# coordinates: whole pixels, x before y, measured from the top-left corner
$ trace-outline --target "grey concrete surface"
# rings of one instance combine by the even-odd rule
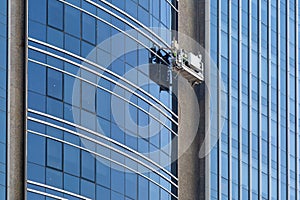
[[[7,142],[8,146],[7,153],[7,200],[20,200],[25,199],[25,152],[25,128],[25,118],[24,120],[25,112],[25,100],[24,96],[25,92],[25,1],[23,0],[9,0],[8,9],[8,62],[8,111],[7,115],[8,135]]]
[[[194,89],[198,99],[198,103],[200,114],[200,116],[197,116],[197,109],[193,108],[194,104],[190,102],[192,98],[185,85],[178,84],[179,112],[179,152],[181,152],[182,145],[188,137],[193,135],[191,127],[195,126],[195,123],[199,123],[197,134],[189,148],[185,151],[178,161],[179,194],[179,200],[200,200],[205,199],[205,158],[200,159],[198,155],[200,147],[205,136],[205,84],[198,85]],[[178,40],[180,47],[196,53],[199,51],[199,43],[203,48],[205,45],[205,0],[180,0],[178,6],[179,10],[178,23],[178,31],[179,33]],[[197,44],[186,38],[187,35],[197,42]]]

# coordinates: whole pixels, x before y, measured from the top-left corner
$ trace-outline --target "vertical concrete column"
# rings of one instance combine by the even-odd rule
[[[178,161],[179,196],[179,200],[199,200],[205,199],[205,158],[199,159],[199,153],[200,147],[205,137],[205,89],[206,91],[205,84],[198,85],[193,89],[197,96],[200,114],[197,119],[197,109],[192,107],[196,104],[189,103],[191,99],[189,89],[179,83],[178,88],[179,118],[179,154],[182,153],[181,147],[187,137],[193,136],[194,134],[190,128],[199,123],[199,126],[197,134],[189,148],[182,154]],[[180,48],[197,53],[199,50],[199,43],[203,48],[205,45],[205,0],[179,0],[178,5],[179,12],[178,19],[178,40]],[[197,42],[198,44],[192,42],[185,36],[188,36]]]
[[[25,145],[25,77],[26,72],[25,51],[25,32],[26,28],[25,17],[25,10],[26,0],[8,0],[8,90],[7,99],[8,103],[7,112],[7,186],[7,200],[18,200],[25,199],[25,154],[26,150]]]

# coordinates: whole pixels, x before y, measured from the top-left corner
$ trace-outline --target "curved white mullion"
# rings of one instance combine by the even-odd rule
[[[69,72],[67,72],[63,70],[52,66],[38,61],[31,59],[27,59],[30,61],[48,68],[50,68],[56,71],[58,71],[71,76],[75,78],[90,84],[111,94],[119,98],[140,110],[154,119],[160,124],[166,128],[176,136],[178,136],[179,135],[175,132],[163,122],[149,112],[122,96],[109,90],[90,81],[81,77],[75,75]],[[157,109],[157,111],[163,114],[161,111]]]
[[[178,199],[178,197],[167,189],[155,181],[143,174],[138,171],[127,166],[110,158],[109,158],[98,153],[88,149],[74,144],[57,138],[47,135],[37,132],[28,130],[28,132],[32,133],[33,134],[41,136],[47,138],[63,143],[74,147],[90,153],[96,155],[94,156],[100,157],[111,162],[127,169],[128,170],[133,172],[143,177],[156,185],[167,192],[168,193],[177,199]]]
[[[169,175],[177,181],[179,179],[167,170],[152,160],[148,158],[142,154],[134,150],[123,144],[108,137],[91,130],[78,125],[56,117],[54,117],[50,115],[29,109],[28,108],[28,112],[29,112],[46,117],[66,124],[82,130],[89,133],[99,137],[105,140],[113,143],[123,148],[128,151],[137,155],[154,165]],[[96,143],[102,144],[102,143],[94,139],[76,132],[60,126],[41,120],[30,117],[28,117],[28,119],[34,121],[45,124],[64,131],[68,132],[72,134],[86,139],[92,141]],[[110,148],[112,147],[107,147]]]
[[[46,188],[51,190],[58,191],[58,192],[66,194],[72,196],[82,199],[87,200],[91,200],[91,199],[77,194],[61,189],[51,186],[44,184],[29,180],[27,180],[27,183],[30,184]]]
[[[42,45],[61,52],[80,60],[112,75],[130,85],[136,89],[140,91],[149,97],[161,106],[170,113],[178,120],[178,116],[169,108],[157,99],[155,97],[136,85],[125,78],[91,61],[87,59],[60,48],[54,46],[49,44],[32,38],[28,38],[28,40]],[[28,48],[35,49],[33,50],[39,51],[45,54],[47,54],[65,61],[71,64],[75,65],[79,67],[84,68],[84,66],[75,62],[57,55],[49,52],[29,45]],[[85,67],[85,71],[86,70],[99,76],[103,76],[103,75],[90,69]],[[142,97],[141,97],[144,101],[148,102],[150,101]],[[149,104],[153,105],[155,108],[155,105],[154,105],[150,102]],[[121,87],[125,87],[121,84],[120,83]]]
[[[179,12],[177,8],[172,4],[173,3],[168,0],[164,0],[177,12]],[[102,0],[102,1],[103,1],[104,0]]]
[[[146,26],[136,19],[127,13],[123,11],[119,8],[106,1],[102,0],[101,1],[106,4],[112,8],[116,10],[120,13],[124,15],[135,22],[135,23],[139,24],[142,28],[146,30],[162,42],[167,48],[171,48],[171,46],[155,33]],[[143,32],[135,26],[129,22],[111,11],[110,11],[102,6],[90,0],[84,0],[87,2],[96,7],[101,9],[111,15],[117,18],[128,25],[137,30],[139,30],[140,33],[144,35],[147,35],[147,38],[151,38],[158,47],[163,48],[160,44],[155,41],[148,35]],[[64,0],[58,0],[61,1],[66,1]]]
[[[171,117],[167,114],[161,111],[161,109],[139,94],[120,83],[100,73],[94,71],[89,68],[75,62],[69,60],[60,56],[58,56],[55,54],[48,52],[44,50],[39,49],[35,47],[29,46],[30,49],[43,53],[67,62],[92,73],[109,81],[115,84],[133,94],[139,98],[146,102],[157,110],[171,121],[177,126],[178,126],[178,122],[177,122]],[[172,130],[170,129],[169,129],[173,134],[177,136],[178,134]]]
[[[104,147],[122,155],[134,161],[139,164],[144,166],[146,168],[155,173],[164,179],[175,187],[177,188],[179,187],[165,176],[152,167],[149,166],[145,163],[135,158],[130,155],[123,152],[111,146],[99,141],[87,136],[70,130],[57,125],[34,118],[30,117],[28,117],[28,120],[43,124],[49,126],[65,131],[84,139],[88,140]],[[36,131],[28,130],[27,130],[28,132],[33,133],[37,133]],[[159,167],[160,170],[163,167]]]
[[[43,124],[49,126],[65,131],[84,139],[88,140],[104,147],[116,152],[142,165],[150,170],[154,172],[164,179],[177,188],[179,187],[173,182],[159,172],[155,169],[149,166],[143,162],[123,152],[104,143],[94,139],[82,134],[76,132],[48,122],[34,118],[30,117],[28,117],[28,120]],[[160,166],[157,168],[161,169],[164,168]],[[28,130],[28,132],[33,132],[35,131]]]
[[[48,197],[49,197],[59,200],[68,200],[68,199],[54,195],[44,192],[28,188],[27,187],[27,191],[30,192],[34,193]]]
[[[105,8],[104,7],[97,4],[96,3],[89,0],[84,0],[87,2],[95,6],[95,5],[99,5],[97,7],[101,9],[112,16],[116,18],[124,23],[128,25],[141,34],[156,45],[160,48],[163,48],[158,42],[152,39],[149,35],[142,31],[137,27],[123,18],[119,16],[111,11]],[[82,12],[83,12],[98,19],[98,18],[102,19],[96,15],[93,14],[87,11],[86,10],[74,5],[70,3],[65,0],[57,0],[59,1],[70,6],[79,10]],[[169,45],[168,48],[171,48]]]
[[[147,46],[143,43],[141,42],[137,39],[121,29],[109,22],[83,9],[68,2],[64,0],[57,0],[76,9],[87,14],[98,20],[103,22],[104,23],[108,25],[127,36],[133,40],[141,45],[149,51],[154,54],[159,58],[167,65],[169,64],[160,56],[155,52],[153,51]],[[144,36],[150,41],[154,43],[158,46],[160,46],[154,40],[147,35],[145,34],[139,29],[135,27],[133,27],[134,30],[140,33]],[[119,17],[117,17],[120,19],[123,19]]]

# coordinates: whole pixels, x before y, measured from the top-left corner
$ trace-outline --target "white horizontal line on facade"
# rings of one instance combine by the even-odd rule
[[[177,187],[177,185],[162,174],[152,167],[149,166],[143,162],[121,151],[104,143],[92,138],[82,134],[70,130],[66,128],[60,127],[62,126],[57,125],[38,119],[32,117],[28,117],[29,120],[47,125],[68,132],[81,138],[83,138],[100,145],[111,150],[116,152],[134,161],[140,164],[157,174],[161,177],[163,178],[171,184]],[[164,168],[157,164],[159,169],[161,169]]]
[[[110,74],[123,81],[140,91],[149,97],[161,106],[175,117],[178,119],[178,117],[173,111],[152,95],[147,92],[135,84],[131,82],[125,78],[115,73],[110,70],[99,65],[87,59],[77,55],[65,50],[49,44],[32,38],[28,38],[28,40],[41,45],[46,46],[55,50],[62,52],[80,60]],[[57,55],[49,52],[45,50],[42,50],[38,48],[31,46],[27,47],[44,53],[68,62],[74,65],[78,66],[82,68],[84,66],[73,61],[71,61],[67,59]],[[103,75],[88,68],[85,69],[90,71],[90,72],[95,74],[99,76],[103,76]],[[142,99],[147,102],[149,101],[142,97],[139,97]],[[156,107],[154,104],[148,103],[154,107]],[[119,87],[124,87],[121,83]],[[138,95],[133,90],[132,93]],[[176,125],[179,125],[176,121]],[[123,89],[126,89],[127,91],[127,87]],[[108,81],[107,77],[106,78]]]
[[[68,200],[68,199],[54,195],[44,192],[28,188],[27,187],[27,191],[30,192],[46,196],[47,197],[49,197],[60,200]]]
[[[29,58],[28,61],[33,62],[35,63],[43,66],[63,73],[74,77],[85,82],[90,84],[107,92],[119,98],[140,110],[154,119],[160,124],[166,128],[172,133],[177,136],[178,136],[176,132],[175,132],[162,121],[160,120],[149,112],[139,106],[127,99],[107,89],[81,77],[77,76],[73,74],[47,64],[34,60]],[[160,109],[155,109],[159,112],[163,114]]]
[[[167,114],[161,111],[162,110],[148,100],[142,96],[130,89],[124,85],[102,74],[88,68],[82,65],[57,55],[37,48],[36,47],[28,46],[28,48],[51,56],[59,59],[70,63],[88,71],[111,82],[121,87],[131,93],[143,100],[153,107],[162,114],[175,124],[177,126],[178,126],[178,122],[177,122],[171,117]],[[164,126],[176,136],[178,136],[178,134],[170,128],[168,126],[164,125]],[[160,120],[159,122],[161,122]]]
[[[171,46],[159,36],[155,33],[153,31],[138,20],[133,17],[119,8],[108,2],[103,0],[101,0],[102,2],[106,4],[120,13],[124,15],[136,23],[139,24],[142,28],[146,30],[162,42],[167,48],[171,48]],[[117,15],[111,11],[90,0],[84,0],[87,2],[95,6],[96,7],[101,9],[113,16],[117,18],[125,23],[129,25],[133,28],[137,30],[140,30],[132,24],[126,20]],[[157,44],[159,48],[160,47],[162,46],[156,42],[155,41],[156,46]]]
[[[152,50],[146,45],[140,41],[136,39],[136,38],[114,25],[99,17],[98,16],[91,13],[81,8],[70,3],[65,1],[66,0],[57,0],[59,1],[74,8],[91,16],[98,20],[103,22],[117,30],[130,38],[141,45],[149,51],[156,55],[158,57],[167,65],[169,64],[160,56],[155,52]],[[148,39],[150,41],[154,43],[156,42],[151,38],[148,38],[148,36],[147,34],[146,36]],[[142,33],[139,28],[134,28],[135,31]],[[155,44],[159,46],[159,44],[157,43]]]
[[[171,195],[177,199],[179,198],[167,189],[155,181],[141,173],[140,172],[125,165],[112,159],[102,155],[98,153],[93,151],[79,146],[54,137],[40,133],[34,131],[28,130],[30,133],[44,137],[55,140],[56,141],[72,146],[90,153],[109,161],[114,163],[131,171],[139,175],[153,183],[164,190]]]
[[[27,180],[27,183],[30,184],[46,188],[52,190],[56,191],[72,196],[82,199],[87,200],[91,200],[91,199],[77,194],[61,189],[51,186],[44,184],[29,180]]]
[[[164,48],[161,45],[147,34],[137,27],[121,17],[105,8],[104,7],[97,4],[93,2],[92,3],[88,0],[84,0],[91,4],[95,6],[95,5],[112,16],[116,18],[126,24],[130,26],[135,30],[145,37],[150,41],[154,43],[154,44],[160,48]],[[93,14],[84,9],[74,5],[70,3],[65,0],[57,0],[59,1],[83,12],[99,20],[101,19],[101,21],[106,21],[95,15]],[[109,23],[110,26],[113,26],[111,25],[113,24]],[[116,27],[115,25],[114,28]],[[169,46],[168,48],[170,48]]]
[[[81,126],[62,119],[53,116],[37,111],[30,109],[28,109],[28,113],[29,112],[42,116],[55,120],[82,130],[86,132],[90,133],[101,138],[105,140],[113,143],[129,151],[130,152],[135,154],[139,156],[152,164],[162,170],[177,181],[179,179],[163,167],[158,164],[144,155],[132,149],[125,145],[106,136],[102,134],[100,134],[96,132]],[[94,139],[76,132],[60,126],[41,120],[30,117],[28,117],[29,120],[36,121],[56,128],[70,133],[87,139],[96,143],[102,144],[102,143]],[[113,147],[109,147],[107,148],[111,148]],[[168,180],[169,181],[167,177],[166,180]],[[175,183],[172,184],[176,185]]]

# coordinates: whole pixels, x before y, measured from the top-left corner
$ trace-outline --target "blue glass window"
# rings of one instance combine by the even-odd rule
[[[62,77],[63,77],[61,72],[56,71],[51,69],[48,69],[47,80],[48,81],[47,86],[47,94],[53,98],[62,99]]]
[[[96,32],[96,22],[95,18],[91,17],[91,16],[84,13],[82,15],[82,38],[87,41],[93,44],[95,44]]]
[[[112,124],[111,127],[111,137],[115,140],[119,142],[124,143],[125,138],[124,137],[124,132],[122,131],[118,125],[114,124]]]
[[[55,0],[49,0],[48,3],[48,23],[49,25],[59,29],[62,30],[63,28],[63,3],[60,2]]]
[[[111,173],[111,186],[112,190],[117,191],[120,193],[124,194],[125,177],[124,170],[125,169],[121,169],[123,168],[119,166],[114,165],[116,166],[112,166]]]
[[[41,41],[45,42],[46,40],[46,26],[37,22],[30,20],[28,24],[29,29],[28,33],[29,31],[29,36],[35,39],[41,40]],[[0,43],[1,41],[1,36],[0,38]],[[1,58],[0,61],[2,60]]]
[[[138,178],[138,199],[148,200],[149,190],[149,181],[146,179],[140,176]]]
[[[64,145],[64,171],[74,175],[79,176],[80,174],[80,151],[78,148],[67,145]]]
[[[144,8],[147,10],[149,10],[149,0],[139,0],[139,4]]]
[[[80,55],[80,41],[79,39],[74,37],[67,34],[65,34],[65,48],[66,50],[71,52],[72,53],[76,53],[74,54]]]
[[[83,177],[92,181],[94,181],[95,177],[95,156],[90,153],[85,151],[81,151],[81,171],[82,177]]]
[[[107,200],[111,199],[110,196],[110,190],[104,187],[100,186],[97,185],[97,197],[96,195],[97,199],[100,199]]]
[[[28,171],[27,169],[27,173],[28,175],[27,176],[29,180],[34,181],[41,183],[45,183],[45,168],[42,166],[38,165],[28,162],[27,167]]]
[[[62,102],[55,99],[49,98],[47,98],[47,113],[56,117],[63,118],[63,106]]]
[[[63,88],[64,96],[64,102],[68,103],[75,106],[80,107],[80,98],[76,98],[72,99],[73,95],[73,86],[75,82],[75,78],[71,76],[65,74],[64,77],[64,90]],[[75,94],[79,93],[80,88],[75,88],[74,94]],[[71,101],[74,100],[74,102]]]
[[[29,62],[28,65],[28,84],[29,90],[45,95],[46,87],[46,68],[42,66],[35,63]]]
[[[35,110],[43,112],[47,111],[46,110],[46,103],[45,96],[40,95],[32,92],[28,92],[28,107]]]
[[[97,89],[97,113],[99,116],[104,118],[110,120],[111,104],[111,97],[110,93],[107,92],[99,89]]]
[[[76,193],[78,194],[79,192],[79,178],[74,176],[69,175],[65,173],[64,176],[64,189],[71,192]]]
[[[65,30],[66,32],[79,38],[80,38],[80,29],[81,31],[80,22],[80,15],[81,17],[80,11],[74,8],[69,6],[65,6]]]
[[[93,184],[93,183],[82,179],[81,182],[81,195],[82,195],[89,198],[94,199],[95,199],[95,184]]]
[[[29,19],[32,20],[39,22],[43,24],[46,24],[46,0],[29,0],[28,5],[28,9]]]
[[[120,194],[116,192],[112,191],[111,195],[111,199],[118,200],[124,200],[124,196],[123,196]]]
[[[52,167],[58,169],[62,169],[62,144],[59,142],[49,139],[47,139],[47,166]]]
[[[99,183],[101,185],[108,187],[110,187],[111,178],[110,180],[111,174],[110,163],[108,161],[98,158],[96,163],[97,169],[97,174],[96,172],[97,178],[97,183]]]
[[[129,198],[135,199],[137,196],[137,175],[133,173],[126,173],[125,176],[125,192],[126,196],[131,197]]]
[[[52,169],[48,168],[46,168],[46,184],[47,184],[54,187],[61,188],[62,188],[62,181],[63,183],[62,178],[63,180],[62,176],[62,172]]]
[[[85,82],[82,82],[82,108],[87,110],[91,112],[95,112],[96,109],[94,108],[96,107],[95,103],[96,93],[96,87],[89,84]]]
[[[41,165],[45,165],[45,151],[46,143],[45,138],[37,135],[32,134],[28,134],[28,143],[32,144],[36,144],[34,145],[28,145],[28,161],[34,163]],[[37,150],[38,148],[38,152]]]

